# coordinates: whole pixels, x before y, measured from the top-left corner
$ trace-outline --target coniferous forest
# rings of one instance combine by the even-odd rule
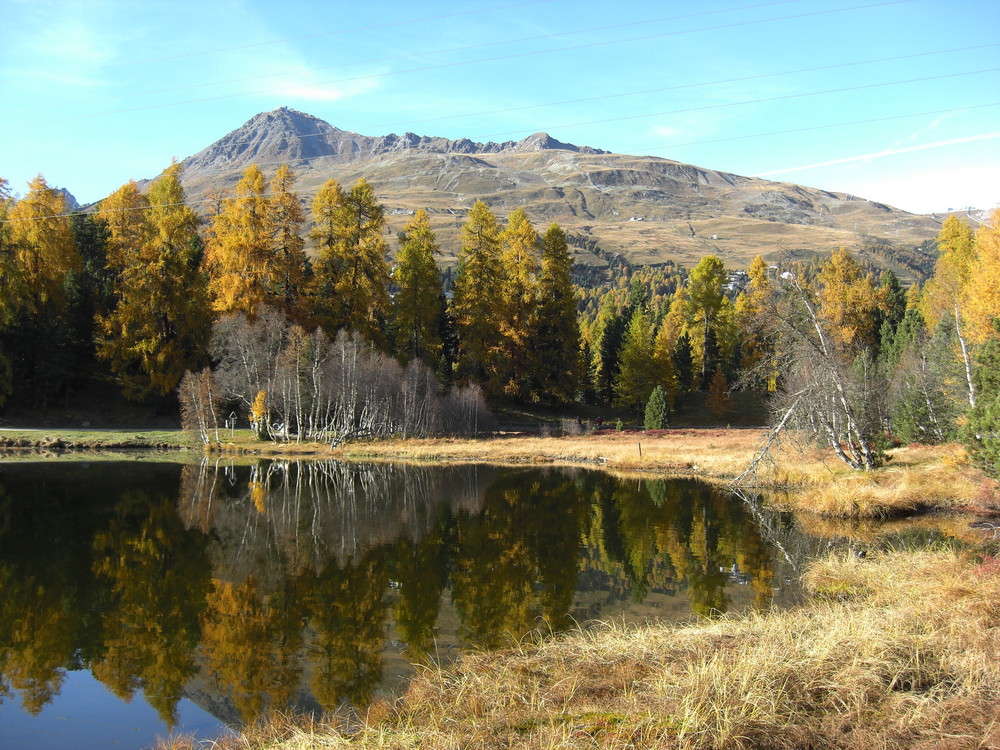
[[[489,406],[508,405],[559,410],[586,404],[628,413],[649,429],[668,426],[696,402],[720,423],[748,423],[741,392],[766,401],[775,427],[797,427],[856,469],[877,468],[892,443],[965,441],[977,463],[1000,475],[1000,213],[976,228],[953,216],[945,220],[937,240],[938,258],[932,276],[905,288],[890,270],[877,273],[840,248],[823,260],[770,267],[759,255],[746,271],[731,269],[711,254],[689,269],[672,264],[633,267],[614,257],[606,270],[574,266],[570,240],[557,224],[538,229],[520,208],[501,218],[480,200],[467,212],[457,267],[443,271],[436,260],[437,240],[426,211],[417,211],[396,238],[388,235],[384,208],[364,178],[349,188],[329,179],[307,207],[297,193],[294,171],[283,165],[269,177],[254,164],[202,219],[185,203],[180,166],[174,163],[145,189],[130,181],[87,212],[70,213],[62,195],[39,176],[21,198],[0,178],[0,415],[5,403],[41,410],[87,398],[95,383],[113,384],[116,394],[180,417],[207,440],[225,414],[236,409],[264,439],[339,440],[354,436],[471,434],[490,426]]]

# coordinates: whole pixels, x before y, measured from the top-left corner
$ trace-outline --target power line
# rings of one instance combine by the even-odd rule
[[[309,84],[316,86],[355,82],[375,77],[386,77],[460,67],[476,64],[523,58],[547,54],[643,41],[709,31],[714,31],[781,21],[821,16],[858,10],[912,3],[917,0],[887,0],[881,2],[760,19],[756,19],[685,30],[676,30],[627,38],[604,40],[541,50],[534,50],[491,57],[425,66],[381,73],[376,76],[362,75],[317,82]],[[186,104],[200,103],[283,92],[270,90],[235,93],[169,102],[45,120],[34,124],[82,119],[171,107]]]
[[[477,117],[570,104],[576,104],[657,93],[750,81],[791,75],[890,62],[929,56],[969,51],[1000,46],[1000,42],[964,47],[929,51],[896,56],[841,63],[745,76],[641,90],[599,95],[588,97],[485,111],[429,118],[409,122],[406,127],[428,122]],[[298,134],[295,138],[301,141],[308,139],[327,137],[329,133]],[[402,125],[400,122],[368,126],[374,129],[391,128]],[[234,142],[234,146],[252,142],[247,139]]]
[[[106,65],[90,69],[95,71],[135,66],[145,64],[175,60],[254,48],[310,39],[347,35],[367,31],[372,31],[419,23],[442,20],[528,6],[548,4],[558,0],[531,0],[526,2],[461,11],[450,13],[382,23],[318,33],[211,49],[206,49],[173,55]],[[792,2],[800,0],[780,0],[784,2]]]
[[[782,130],[726,137],[659,145],[651,147],[638,147],[636,151],[643,151],[649,149],[660,151],[690,146],[717,143],[804,132],[889,121],[916,117],[938,115],[958,111],[963,111],[1000,106],[1000,102],[989,103],[900,115],[896,115],[876,118]]]
[[[707,16],[799,2],[804,0],[775,0],[771,2],[671,16],[572,30],[512,39],[490,41],[477,44],[396,55],[388,57],[327,66],[311,66],[310,71],[330,70],[340,67],[356,67],[364,65],[373,65],[400,60],[481,49],[594,32],[605,32],[609,30]],[[162,89],[149,89],[108,98],[119,99],[129,97],[169,93],[287,76],[295,71],[284,73],[274,73],[217,81],[199,83]],[[44,109],[45,106],[2,111],[0,115]],[[262,42],[220,50],[235,50],[269,44],[273,42]],[[291,41],[333,34],[316,34],[284,40]],[[362,27],[368,29],[383,28],[380,26]],[[447,18],[457,14],[431,18]],[[501,9],[521,6],[505,6]],[[189,55],[179,55],[175,58],[181,58]],[[541,0],[545,2],[553,2],[556,0]],[[393,26],[399,23],[383,25]]]
[[[977,70],[879,83],[868,84],[811,92],[803,92],[772,97],[699,106],[658,112],[648,113],[557,125],[543,126],[538,130],[544,131],[613,122],[691,112],[787,100],[891,86],[960,77],[998,71],[1000,68],[989,68]],[[525,131],[519,130],[488,134],[481,137],[488,138],[499,137]]]

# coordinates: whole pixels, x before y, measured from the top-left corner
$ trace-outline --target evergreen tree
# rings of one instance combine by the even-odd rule
[[[683,393],[692,390],[692,383],[694,376],[694,358],[692,352],[692,345],[688,333],[684,332],[678,340],[673,353],[673,362],[677,377],[679,393]]]
[[[439,250],[426,210],[420,209],[405,227],[400,238],[402,244],[392,276],[395,293],[391,305],[391,313],[395,356],[404,364],[416,357],[440,369],[442,353],[441,319],[443,312],[443,293],[440,275],[434,257]]]
[[[620,355],[620,368],[614,383],[615,399],[617,403],[638,410],[647,400],[654,387],[656,375],[654,367],[652,336],[646,313],[638,306],[633,313],[626,332]]]
[[[974,372],[975,385],[978,396],[976,405],[971,409],[965,433],[965,440],[973,460],[991,476],[1000,480],[1000,320],[994,318],[994,334],[979,351]]]
[[[879,288],[883,293],[884,308],[877,309],[872,325],[873,330],[877,331],[878,353],[880,361],[884,361],[888,350],[892,346],[897,328],[901,323],[906,311],[906,293],[895,274],[889,270],[885,270],[880,277]]]
[[[503,385],[500,381],[502,349],[500,345],[504,297],[503,286],[504,278],[500,252],[499,227],[496,217],[483,201],[476,201],[462,229],[462,245],[459,255],[459,263],[454,285],[452,308],[459,339],[459,352],[458,367],[460,378],[479,381],[489,395],[498,395]]]
[[[644,425],[646,430],[655,430],[667,428],[668,424],[669,411],[667,394],[661,385],[657,385],[652,391],[646,404],[644,419]]]
[[[552,224],[542,238],[542,259],[537,302],[530,320],[528,342],[531,348],[531,377],[533,398],[546,404],[568,404],[574,400],[580,385],[581,339],[577,314],[576,294],[571,279],[572,260],[565,234],[557,224]]]

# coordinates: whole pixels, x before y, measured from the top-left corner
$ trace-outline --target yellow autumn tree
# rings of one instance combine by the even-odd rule
[[[46,304],[53,301],[59,309],[65,305],[64,283],[67,273],[81,268],[82,262],[73,236],[65,198],[59,192],[49,187],[43,176],[39,175],[29,183],[29,192],[9,209],[10,238],[15,260],[21,271],[25,292],[25,300],[33,313]]]
[[[267,292],[271,304],[284,310],[287,315],[301,321],[305,317],[302,299],[305,284],[306,258],[304,250],[304,240],[301,233],[305,218],[298,196],[293,189],[297,178],[287,164],[281,164],[270,183],[269,216],[273,262]]]
[[[819,276],[820,288],[818,295],[823,320],[828,324],[836,341],[844,347],[859,350],[869,347],[875,343],[878,332],[875,328],[876,311],[884,307],[884,291],[878,288],[846,248],[838,248],[821,268]]]
[[[107,224],[109,235],[108,265],[114,274],[113,291],[116,305],[108,314],[97,317],[101,337],[97,344],[98,357],[107,360],[126,397],[140,399],[150,395],[164,395],[175,390],[186,370],[195,370],[202,362],[210,325],[209,302],[199,269],[200,239],[197,234],[198,217],[186,204],[180,181],[181,166],[176,163],[166,169],[151,185],[148,198],[140,193],[134,182],[128,183],[102,202],[99,215]]]
[[[509,398],[522,399],[527,395],[528,351],[529,320],[535,305],[538,287],[539,257],[539,237],[522,208],[517,208],[508,218],[506,227],[499,235],[503,299],[501,330],[503,350],[501,354],[503,389]]]
[[[943,319],[950,318],[958,344],[958,354],[963,364],[969,405],[975,407],[975,389],[973,379],[973,359],[967,329],[967,312],[964,304],[967,300],[967,292],[976,255],[973,235],[970,226],[952,215],[944,221],[937,239],[939,254],[933,277],[925,283],[920,299],[920,309],[929,330],[934,331]]]
[[[269,285],[277,274],[271,249],[271,212],[265,193],[265,177],[256,164],[251,163],[236,186],[235,197],[223,200],[219,212],[215,215],[207,243],[204,263],[208,276],[208,285],[213,310],[218,313],[242,313],[253,319],[258,308],[267,298]]]
[[[500,373],[502,352],[500,345],[504,296],[499,224],[495,215],[483,201],[475,201],[462,228],[462,243],[454,288],[452,308],[459,337],[459,373],[461,377],[474,379],[482,384],[490,394],[497,394],[502,388]]]
[[[14,322],[25,300],[26,291],[23,277],[13,244],[11,224],[7,221],[13,202],[6,179],[0,177],[0,334]],[[0,345],[0,407],[13,392],[13,374],[10,360]]]
[[[318,248],[316,279],[317,310],[320,323],[329,335],[343,329],[357,332],[370,342],[380,345],[384,344],[384,332],[389,310],[388,282],[389,268],[386,259],[384,208],[378,202],[370,184],[361,178],[346,194],[334,180],[328,181],[317,194],[313,203],[314,230],[311,235]]]
[[[967,312],[969,320],[969,337],[974,343],[982,344],[994,335],[995,331],[992,325],[993,319],[1000,319],[1000,209],[995,209],[990,217],[990,221],[977,229],[974,239],[974,258],[970,264],[969,279],[963,291],[963,307]]]

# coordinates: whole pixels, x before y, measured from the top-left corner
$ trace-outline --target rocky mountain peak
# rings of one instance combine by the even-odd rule
[[[343,163],[406,151],[416,150],[429,153],[478,155],[499,153],[504,151],[529,152],[560,150],[589,154],[605,154],[609,152],[561,142],[544,133],[537,133],[517,142],[512,141],[481,143],[466,139],[450,140],[445,138],[419,135],[408,132],[401,136],[395,134],[373,137],[339,129],[317,117],[284,106],[257,114],[241,126],[184,162],[185,174],[190,177],[205,173],[244,168],[254,162],[261,164],[289,163],[292,167],[329,158],[333,161]]]
[[[603,150],[585,146],[581,147],[575,145],[562,142],[543,132],[539,132],[525,138],[518,142],[514,146],[515,150],[522,151],[565,150],[579,153],[596,154],[604,154],[611,153]]]

